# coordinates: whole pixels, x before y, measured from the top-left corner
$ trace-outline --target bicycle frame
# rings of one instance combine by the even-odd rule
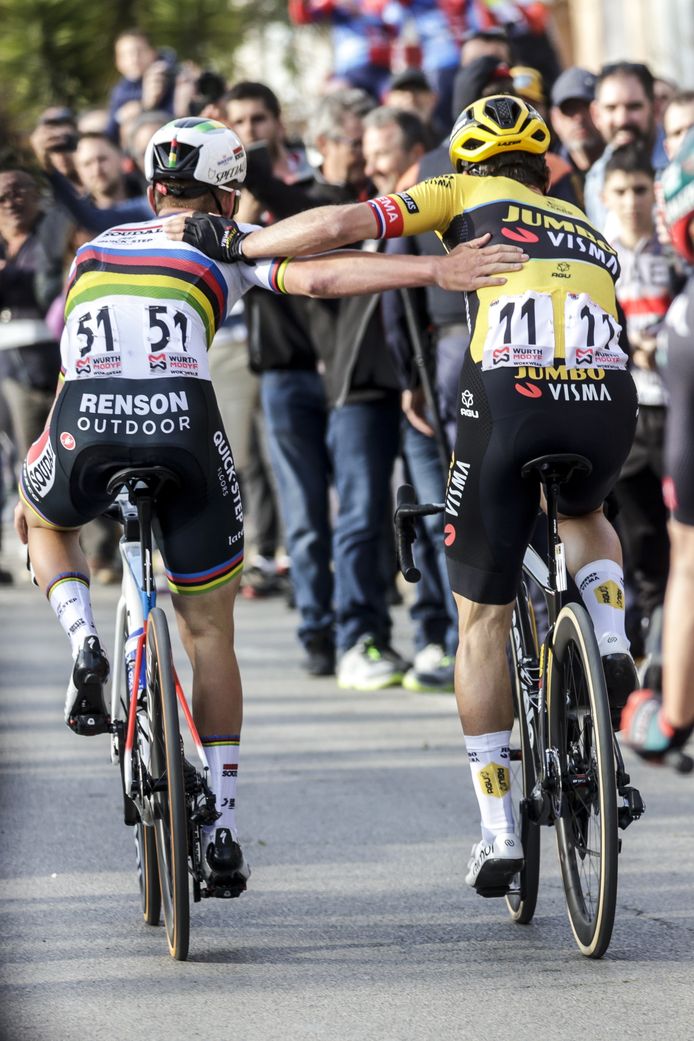
[[[540,588],[547,604],[550,629],[534,654],[527,656],[522,636],[520,612],[527,609],[529,599],[524,581],[517,596],[511,624],[511,636],[514,646],[523,711],[527,721],[537,780],[528,808],[530,819],[535,824],[548,824],[559,814],[561,807],[553,797],[557,792],[556,780],[560,771],[558,751],[549,745],[546,694],[552,633],[560,604],[561,593],[553,588],[551,570],[532,546],[527,546],[523,566],[524,574]],[[534,743],[537,736],[538,746]]]
[[[124,736],[122,769],[124,792],[135,804],[144,823],[149,824],[151,815],[142,784],[133,783],[133,752],[138,713],[145,688],[144,663],[148,616],[156,604],[156,589],[152,568],[151,501],[147,496],[137,496],[135,505],[125,490],[116,500],[125,526],[119,546],[123,569],[121,593],[117,607],[111,692],[111,718],[117,724],[111,746],[111,762],[120,763],[120,738]],[[174,675],[177,698],[197,752],[205,782],[209,775],[209,764],[175,668]],[[128,704],[125,718],[121,693],[127,690]]]
[[[523,706],[531,735],[538,734],[540,747],[545,752],[541,758],[534,747],[537,782],[530,809],[532,822],[540,824],[550,823],[560,815],[561,808],[556,781],[560,772],[559,753],[549,745],[547,721],[546,693],[552,647],[553,631],[562,602],[562,594],[567,587],[563,548],[558,535],[556,504],[548,497],[547,520],[550,551],[548,565],[532,546],[528,546],[524,555],[523,572],[542,592],[548,608],[549,629],[539,647],[539,658],[522,655],[523,644],[520,634],[518,614],[523,588],[518,594],[512,619],[511,636],[514,642],[518,664],[518,676]],[[619,825],[623,830],[643,813],[643,805],[638,792],[630,787],[630,777],[626,770],[622,753],[617,737],[613,734],[613,745],[618,793],[626,801],[619,809]]]

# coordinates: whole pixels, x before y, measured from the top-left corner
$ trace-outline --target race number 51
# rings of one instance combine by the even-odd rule
[[[113,312],[113,308],[109,305],[104,305],[94,312],[90,311],[83,312],[77,320],[76,337],[77,337],[80,356],[84,358],[87,354],[94,353],[114,352],[118,346],[117,328]]]

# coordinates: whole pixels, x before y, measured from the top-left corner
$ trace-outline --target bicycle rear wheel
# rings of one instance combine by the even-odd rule
[[[156,850],[156,839],[153,827],[145,825],[139,820],[134,828],[137,868],[142,910],[144,919],[147,925],[159,926],[161,910],[161,892]]]
[[[559,613],[553,636],[548,699],[550,743],[558,752],[561,787],[561,812],[555,823],[559,856],[569,919],[579,949],[586,957],[599,958],[604,954],[610,942],[615,917],[618,865],[618,833],[617,800],[612,729],[602,664],[590,618],[582,605],[568,604]]]
[[[154,785],[152,796],[156,849],[167,938],[171,955],[178,960],[185,960],[188,952],[190,915],[189,900],[187,815],[182,754],[169,632],[165,615],[160,608],[154,608],[149,615],[146,648],[147,708],[151,732],[150,772]]]
[[[524,865],[505,898],[512,919],[519,924],[527,924],[532,920],[536,906],[539,884],[540,860],[540,827],[530,821],[528,812],[530,799],[537,780],[537,766],[536,757],[539,746],[539,736],[537,732],[537,701],[532,699],[537,696],[537,679],[539,671],[536,631],[533,622],[532,607],[524,587],[517,597],[510,638],[514,708],[518,728],[519,748],[511,747],[511,783],[517,832],[523,845]]]

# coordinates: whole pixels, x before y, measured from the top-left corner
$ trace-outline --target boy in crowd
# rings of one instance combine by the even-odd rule
[[[617,299],[625,313],[631,352],[630,369],[636,385],[640,408],[634,443],[622,470],[615,489],[620,508],[620,532],[624,548],[626,571],[630,572],[636,595],[636,615],[628,626],[633,652],[637,657],[644,653],[644,636],[654,610],[663,603],[668,572],[669,544],[667,529],[667,513],[660,490],[663,473],[663,453],[666,412],[666,394],[663,382],[655,367],[656,335],[675,293],[676,276],[670,258],[658,240],[654,219],[654,173],[648,153],[642,145],[631,143],[616,149],[606,163],[603,199],[615,230],[610,243],[617,251],[621,267],[621,274],[616,286]]]

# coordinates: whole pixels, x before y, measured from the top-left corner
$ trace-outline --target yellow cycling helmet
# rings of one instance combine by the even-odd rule
[[[494,95],[476,101],[464,109],[458,118],[450,135],[449,154],[454,169],[460,171],[468,164],[482,163],[492,157],[514,151],[542,155],[547,151],[550,141],[550,133],[544,120],[532,106],[520,98],[509,95]]]

